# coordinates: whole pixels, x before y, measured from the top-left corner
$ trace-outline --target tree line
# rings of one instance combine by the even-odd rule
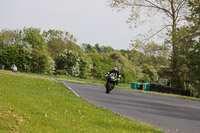
[[[145,52],[144,54],[138,50],[134,48],[130,50],[115,50],[109,46],[102,46],[99,44],[92,45],[83,43],[80,46],[76,44],[77,39],[72,35],[68,32],[57,30],[42,31],[38,28],[29,27],[31,28],[25,28],[21,30],[2,30],[0,33],[0,64],[5,65],[5,68],[10,69],[13,63],[17,66],[19,71],[38,73],[55,74],[67,75],[72,76],[83,78],[91,78],[101,80],[105,80],[105,74],[115,66],[119,66],[118,67],[122,74],[122,83],[130,83],[134,81],[143,82],[147,82],[154,81],[158,80],[159,76],[158,72],[162,73],[162,68],[167,67],[168,63],[168,60],[162,52],[156,52],[157,48],[166,50],[166,48],[157,44],[153,42],[150,43],[143,48]],[[136,44],[140,45],[139,40]]]

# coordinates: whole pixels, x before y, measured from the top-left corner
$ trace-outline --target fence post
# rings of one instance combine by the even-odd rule
[[[144,87],[144,83],[142,83],[142,90],[144,91],[145,90]]]

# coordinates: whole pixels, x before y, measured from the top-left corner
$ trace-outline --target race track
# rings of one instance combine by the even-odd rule
[[[101,86],[87,85],[82,84],[72,83],[65,82],[64,84],[72,89],[73,92],[90,103],[94,104],[94,105],[108,109],[116,113],[122,114],[124,117],[143,123],[155,126],[157,128],[172,133],[200,133],[200,102],[196,101],[186,100],[173,97],[154,94],[143,93],[132,91],[127,90],[117,89],[112,90],[110,94],[105,94],[105,87]]]

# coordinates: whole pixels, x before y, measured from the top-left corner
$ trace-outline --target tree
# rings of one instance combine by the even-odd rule
[[[93,77],[100,80],[104,80],[105,78],[105,74],[114,67],[114,64],[112,59],[107,56],[99,54],[91,53],[88,55],[91,57],[92,61],[92,67],[93,65],[91,72]]]
[[[24,28],[22,34],[22,41],[23,39],[22,47],[26,48],[28,46],[29,51],[31,54],[29,59],[30,69],[31,72],[42,73],[50,72],[51,73],[54,71],[55,67],[55,63],[51,58],[47,50],[47,45],[46,45],[44,36],[41,34],[41,30],[37,28]]]
[[[61,53],[62,53],[64,49],[73,50],[80,52],[81,52],[81,51],[80,47],[76,44],[76,40],[78,40],[72,35],[68,33],[70,32],[66,32],[58,30],[47,30],[49,31],[45,31],[44,30],[43,35],[45,39],[46,44],[47,43],[48,50],[50,53],[52,58],[55,59],[55,57],[56,57]]]
[[[114,63],[114,65],[118,67],[121,72],[122,78],[121,82],[125,83],[129,83],[135,81],[136,81],[136,66],[132,63],[118,51],[115,51],[111,53],[106,54],[109,56],[109,57],[113,59]]]
[[[142,63],[146,63],[146,64],[154,66],[157,69],[164,66],[169,67],[169,63],[168,59],[169,59],[170,50],[168,46],[166,45],[160,45],[154,42],[144,43],[138,40],[136,40],[135,43],[132,43],[131,46],[133,49],[134,50],[139,51],[137,52],[133,52],[135,53],[134,60],[135,60],[139,57],[140,60],[137,60],[141,63],[137,65],[141,65]],[[144,55],[139,54],[138,52],[144,53],[142,54]],[[140,61],[141,60],[143,61]]]
[[[199,84],[200,86],[200,81],[199,77],[200,73],[200,63],[199,59],[200,55],[200,38],[199,40],[200,34],[200,30],[199,32],[200,24],[200,2],[197,0],[191,0],[188,2],[188,6],[191,12],[191,16],[187,16],[186,18],[189,23],[189,25],[185,26],[182,27],[177,29],[176,40],[177,43],[179,43],[178,52],[177,51],[179,62],[179,66],[181,66],[179,69],[179,74],[183,83],[184,83],[184,88],[187,89],[191,88],[200,89]]]
[[[55,61],[53,60],[52,59],[46,52],[44,53],[43,51],[35,50],[34,50],[32,54],[33,55],[31,61],[31,70],[30,70],[31,72],[40,73],[53,73],[55,69]]]
[[[198,43],[197,41],[193,47],[193,50],[190,51],[186,57],[187,57],[188,61],[187,64],[188,62],[187,72],[186,70],[187,74],[187,82],[189,79],[189,83],[193,85],[193,89],[194,88],[199,91],[200,91],[200,59],[199,61],[200,57],[200,41],[198,41]]]
[[[65,48],[66,50],[66,46],[65,43],[62,39],[58,38],[53,38],[47,42],[48,50],[52,58],[55,59],[55,57],[56,57],[61,53],[62,53]]]
[[[142,13],[144,20],[147,18],[154,18],[151,16],[160,14],[163,16],[163,20],[164,26],[154,34],[148,38],[147,39],[147,40],[158,33],[167,28],[169,36],[171,37],[170,41],[171,49],[172,47],[171,59],[172,79],[173,83],[178,86],[180,87],[182,83],[178,74],[179,72],[178,59],[177,50],[178,52],[178,45],[179,45],[176,41],[176,36],[177,28],[181,26],[181,22],[183,22],[185,18],[186,15],[188,15],[187,0],[165,0],[167,1],[161,0],[112,0],[108,0],[110,1],[110,5],[112,8],[116,8],[120,10],[124,9],[125,8],[131,8],[131,14],[129,20],[128,18],[129,23],[134,22],[138,22],[134,20],[139,20],[139,18]],[[170,29],[167,27],[171,27],[171,29]]]
[[[189,53],[188,59],[189,59],[189,78],[193,81],[194,87],[195,88],[200,92],[200,73],[200,40],[199,38],[200,36],[200,3],[198,0],[190,0],[189,2],[189,6],[192,13],[191,17],[187,19],[192,23],[190,28],[191,30],[192,31],[188,33],[192,33],[191,32],[194,34],[189,34],[190,36],[192,35],[193,43],[192,47],[193,46],[192,50]]]
[[[89,68],[89,64],[86,58],[86,61],[84,58],[80,58],[79,64],[80,72],[80,78],[85,78],[89,77],[89,73],[90,69]]]
[[[21,42],[21,31],[17,30],[2,30],[0,33],[0,48],[3,49],[5,48],[16,44],[20,44]]]
[[[200,2],[197,0],[189,0],[188,5],[190,9],[191,13],[191,14],[188,18],[189,21],[193,23],[193,24],[197,26],[198,25],[200,24]]]
[[[26,71],[26,65],[28,64],[28,60],[27,56],[26,51],[24,51],[22,47],[18,45],[13,45],[11,46],[10,46],[6,48],[3,50],[2,51],[0,54],[0,64],[4,64],[6,69],[10,69],[10,68],[14,63],[17,66],[19,71]]]
[[[131,52],[128,50],[121,49],[120,51],[123,56],[128,59],[128,54]]]
[[[102,50],[99,44],[95,44],[95,48],[99,54],[100,52],[101,54]]]
[[[11,65],[14,64],[17,66],[19,71],[28,71],[29,69],[28,63],[29,57],[29,55],[25,49],[24,50],[22,38],[21,36],[22,34],[21,30],[2,30],[0,33],[0,63],[5,65],[6,68],[10,69]]]
[[[102,53],[109,53],[114,51],[114,49],[112,47],[108,46],[103,46],[101,47],[102,51],[101,49]]]
[[[147,75],[150,79],[150,81],[158,81],[158,76],[157,72],[154,68],[154,67],[147,64],[145,64],[141,67],[143,67],[143,74],[144,72],[146,76]]]
[[[23,31],[22,37],[24,42],[29,42],[27,43],[31,44],[33,49],[42,50],[46,50],[47,47],[46,46],[44,37],[41,35],[41,30],[37,28],[24,28]]]
[[[80,59],[78,53],[70,50],[65,49],[59,56],[56,60],[56,66],[57,64],[56,69],[59,70],[66,70],[69,75],[75,76],[79,76],[80,74],[80,70],[79,65],[80,65],[79,63]]]
[[[81,49],[86,53],[98,53],[97,49],[89,44],[87,44],[83,43],[82,45],[81,43]],[[98,46],[98,45],[97,44],[97,46]]]
[[[122,77],[120,82],[125,83],[129,83],[137,81],[136,80],[136,73],[134,71],[128,70],[122,70],[121,72],[120,70]]]

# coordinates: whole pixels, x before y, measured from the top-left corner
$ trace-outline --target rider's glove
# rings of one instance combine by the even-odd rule
[[[108,77],[108,74],[106,74],[105,77]]]

